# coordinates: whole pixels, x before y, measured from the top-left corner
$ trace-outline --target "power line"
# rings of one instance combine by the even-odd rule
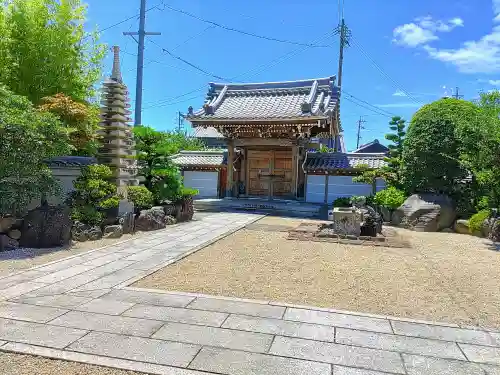
[[[372,64],[380,73],[390,81],[393,83],[394,87],[402,92],[409,98],[413,101],[418,104],[424,104],[418,100],[409,93],[409,92],[402,88],[400,84],[387,73],[384,70],[364,49],[357,40],[353,38],[352,40],[352,44],[359,49],[359,50]]]
[[[388,111],[384,109],[371,104],[366,101],[359,98],[349,93],[345,90],[342,91],[342,92],[347,95],[356,100],[368,105],[369,106],[374,108],[377,110],[392,116],[398,116],[398,115]]]
[[[151,40],[151,43],[155,44],[158,47],[165,53],[166,53],[173,58],[174,58],[184,63],[201,72],[207,75],[220,80],[227,80],[227,79],[209,72],[206,70],[202,68],[197,65],[186,60],[181,57],[174,54],[168,50],[164,48],[154,41]]]
[[[97,30],[101,33],[115,27],[127,22],[133,19],[140,17],[140,13],[139,13],[132,16],[130,17],[118,22],[100,30]],[[160,10],[159,9],[158,7],[163,4],[163,1],[162,1],[156,5],[146,9],[145,11],[146,13],[156,8],[156,9]],[[88,35],[81,39],[84,40],[91,36],[89,35]]]
[[[328,47],[326,46],[299,42],[271,37],[266,36],[253,33],[223,25],[213,21],[205,19],[181,9],[174,8],[168,5],[163,3],[163,7],[171,10],[185,15],[203,22],[225,30],[230,31],[257,38],[276,42],[311,47]]]
[[[373,109],[369,107],[359,103],[347,97],[344,97],[344,100],[346,100],[358,106],[368,110],[379,115],[386,117],[391,118],[392,116],[385,113],[382,113]]]
[[[286,54],[282,55],[268,63],[262,64],[254,69],[242,74],[233,77],[232,76],[230,80],[234,81],[243,77],[259,73],[274,66],[279,63],[299,53],[308,48],[303,46],[297,49],[287,52]],[[148,103],[152,105],[144,109],[147,109],[156,107],[167,106],[175,103],[169,103],[172,101],[206,89],[206,85],[203,86],[180,95],[166,99],[154,102]],[[334,34],[330,32],[312,42],[316,43],[325,41]],[[187,100],[180,101],[182,102],[191,100],[203,95],[199,95],[195,97]]]

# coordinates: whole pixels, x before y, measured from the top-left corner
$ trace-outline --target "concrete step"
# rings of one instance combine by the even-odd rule
[[[297,201],[287,200],[275,200],[261,199],[243,198],[239,199],[235,198],[225,198],[223,199],[198,199],[194,200],[194,208],[198,211],[209,211],[213,212],[228,211],[248,211],[286,216],[308,217],[315,218],[320,218],[324,210],[322,204],[314,204]]]

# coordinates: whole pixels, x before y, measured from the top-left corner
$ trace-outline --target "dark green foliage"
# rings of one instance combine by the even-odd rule
[[[71,196],[71,202],[73,210],[72,214],[72,218],[87,224],[94,225],[99,225],[103,220],[105,210],[118,207],[120,198],[116,193],[116,186],[108,181],[112,176],[112,172],[109,167],[102,165],[91,165],[82,169],[82,174],[78,177],[74,183],[74,190]]]
[[[173,201],[177,200],[179,195],[182,188],[182,177],[178,169],[174,166],[170,166],[164,169],[154,170],[152,173],[153,178],[152,183],[152,191],[154,198],[155,202],[159,204],[168,201]]]
[[[404,192],[394,187],[389,187],[376,193],[373,200],[377,205],[385,207],[393,210],[398,208],[405,202],[406,196]]]
[[[475,214],[470,218],[469,223],[469,229],[471,233],[478,232],[480,232],[482,228],[483,222],[490,217],[491,213],[492,212],[488,209],[484,209]]]
[[[177,167],[170,161],[170,157],[182,150],[199,150],[203,149],[203,144],[196,139],[186,137],[185,134],[177,132],[164,132],[155,130],[149,127],[140,126],[134,128],[134,134],[136,143],[137,157],[139,168],[139,174],[144,177],[144,184],[153,194],[155,202],[159,204],[167,200],[172,201],[179,199],[183,185],[182,184],[182,177]]]
[[[390,120],[389,127],[394,133],[385,134],[386,139],[393,143],[388,145],[389,151],[388,157],[384,160],[389,164],[384,169],[386,180],[389,185],[397,187],[401,185],[401,160],[403,151],[403,147],[406,134],[406,121],[397,115]]]
[[[142,186],[129,186],[127,190],[127,196],[128,200],[134,203],[134,207],[138,209],[148,209],[152,207],[154,203],[154,198],[152,192],[147,189],[146,187]]]
[[[461,181],[467,176],[467,172],[460,162],[460,152],[463,147],[456,130],[466,121],[476,121],[477,109],[473,104],[465,101],[453,99],[443,99],[424,106],[413,116],[405,141],[402,156],[402,184],[409,193],[422,192],[434,192],[452,195],[455,189],[455,185]]]
[[[44,162],[48,158],[67,154],[70,152],[68,131],[53,114],[38,112],[25,97],[18,96],[0,86],[0,214],[22,214],[33,200],[57,193],[58,184],[53,178],[50,170]]]
[[[335,199],[333,203],[333,207],[351,207],[351,198],[349,197],[340,197],[336,199]]]

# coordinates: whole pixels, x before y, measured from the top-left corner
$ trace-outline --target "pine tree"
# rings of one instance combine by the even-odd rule
[[[394,116],[388,125],[394,133],[385,134],[385,138],[393,143],[393,144],[388,145],[389,150],[388,157],[384,159],[387,163],[387,167],[384,168],[387,174],[388,181],[390,185],[395,186],[399,188],[401,185],[401,159],[403,150],[403,146],[406,134],[406,121],[398,116]]]

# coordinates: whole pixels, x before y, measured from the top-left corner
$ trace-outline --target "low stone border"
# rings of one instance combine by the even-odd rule
[[[411,244],[409,242],[402,239],[394,233],[389,233],[384,236],[377,237],[348,235],[328,234],[320,233],[322,224],[303,223],[288,232],[289,234],[287,239],[292,240],[304,241],[323,242],[335,243],[353,245],[380,246],[398,248],[411,248]]]

